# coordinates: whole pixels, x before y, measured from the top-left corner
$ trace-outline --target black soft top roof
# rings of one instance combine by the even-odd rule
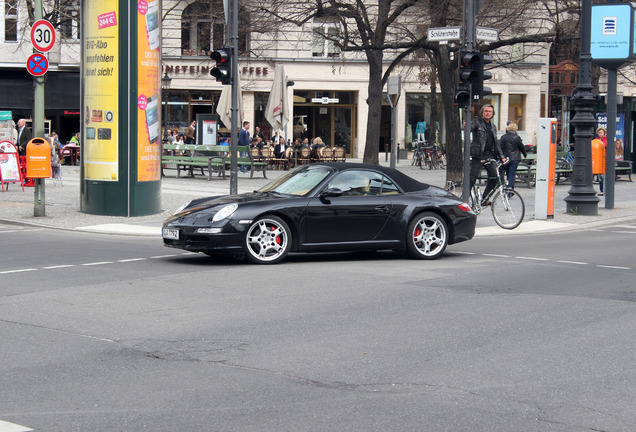
[[[411,192],[418,191],[429,188],[428,184],[420,182],[395,169],[378,165],[357,163],[341,162],[329,162],[323,163],[313,164],[314,165],[324,165],[332,167],[340,171],[352,169],[365,169],[374,170],[382,173],[393,180],[402,188],[404,192]]]

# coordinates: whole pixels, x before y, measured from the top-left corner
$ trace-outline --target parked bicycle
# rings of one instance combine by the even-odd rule
[[[417,166],[421,169],[423,169],[424,157],[424,148],[425,142],[419,141],[415,141],[414,143],[416,146],[413,156],[412,161],[412,166]]]
[[[501,228],[508,229],[514,229],[522,223],[525,213],[525,205],[521,196],[513,189],[505,187],[505,174],[502,168],[502,164],[493,159],[488,159],[486,163],[496,164],[498,176],[497,179],[497,186],[490,191],[487,196],[483,197],[479,187],[475,184],[471,190],[470,199],[470,204],[474,212],[479,215],[486,206],[490,205],[492,214],[495,221]]]

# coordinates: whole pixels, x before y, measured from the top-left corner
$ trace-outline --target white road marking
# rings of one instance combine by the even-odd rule
[[[29,268],[25,269],[9,270],[0,272],[0,274],[6,274],[15,273],[26,272],[35,271],[38,269],[32,268]]]
[[[494,254],[481,254],[484,256],[494,257],[501,258],[509,258],[512,257],[508,255]]]
[[[118,263],[125,263],[129,262],[142,261],[148,259],[146,258],[133,258],[129,259],[117,260]]]
[[[573,264],[576,265],[588,265],[589,263],[582,262],[578,262],[572,261],[560,260],[562,261],[557,261],[557,263]]]
[[[636,234],[636,231],[610,231],[611,233],[628,234]]]
[[[618,266],[602,265],[597,265],[597,267],[602,268],[615,269],[628,270],[632,269],[629,267]]]
[[[516,259],[530,260],[541,261],[548,261],[548,259],[546,258],[533,257],[517,256]]]
[[[75,267],[76,265],[71,264],[68,264],[64,265],[58,265],[43,267],[43,269],[47,269],[45,270],[52,269],[67,268],[71,267]]]
[[[179,256],[176,254],[168,254],[170,255],[165,255],[155,256],[149,257],[152,259],[159,259],[163,258],[174,257]]]
[[[80,264],[83,266],[92,266],[99,265],[112,264],[115,262],[106,261],[108,262],[100,262],[88,263]]]
[[[25,432],[32,431],[34,430],[27,427],[4,421],[0,420],[0,432]]]
[[[452,251],[453,254],[457,254],[470,255],[475,255],[477,254],[473,252],[459,251]]]

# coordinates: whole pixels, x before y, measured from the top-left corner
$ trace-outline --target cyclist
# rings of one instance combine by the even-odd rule
[[[480,174],[482,166],[486,168],[488,179],[486,188],[483,193],[484,201],[489,192],[497,186],[497,182],[498,174],[496,165],[492,163],[485,163],[490,159],[500,159],[506,164],[507,160],[503,154],[497,136],[497,128],[492,119],[495,113],[493,105],[489,104],[485,104],[480,111],[481,118],[474,118],[471,123],[471,127],[472,139],[470,149],[471,162],[470,181],[471,190],[474,185],[477,178]],[[482,206],[490,204],[483,201]]]

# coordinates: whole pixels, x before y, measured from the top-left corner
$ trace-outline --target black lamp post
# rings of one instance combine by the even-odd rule
[[[593,179],[591,159],[591,141],[594,137],[596,121],[594,110],[598,100],[598,95],[594,94],[591,82],[591,73],[592,59],[590,51],[591,35],[591,0],[582,0],[582,7],[580,68],[579,82],[571,100],[576,113],[571,122],[575,127],[575,152],[572,179],[572,186],[569,192],[569,196],[565,198],[567,212],[571,214],[588,215],[597,215],[599,199],[593,187]]]
[[[162,96],[162,101],[164,105],[164,117],[163,121],[164,127],[164,135],[163,142],[167,141],[168,137],[167,120],[167,110],[168,106],[167,99],[167,90],[169,90],[171,84],[172,78],[168,77],[167,70],[161,80]]]

